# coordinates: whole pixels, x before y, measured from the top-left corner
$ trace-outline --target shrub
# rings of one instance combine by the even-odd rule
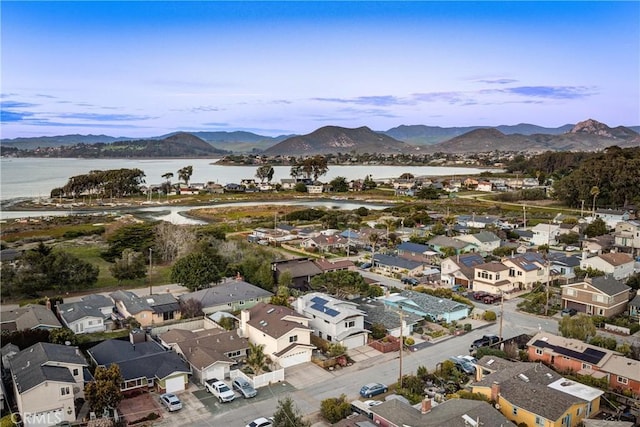
[[[464,331],[466,332],[470,332],[472,329],[472,325],[469,323],[465,323],[464,326]]]
[[[333,424],[345,418],[351,414],[351,408],[350,404],[347,400],[347,396],[343,394],[336,398],[329,398],[321,401],[321,415],[328,421]]]
[[[487,310],[483,315],[483,319],[486,321],[496,321],[497,317],[496,313],[490,310]]]
[[[411,337],[406,337],[404,340],[404,344],[407,346],[411,346],[415,344],[415,340]]]

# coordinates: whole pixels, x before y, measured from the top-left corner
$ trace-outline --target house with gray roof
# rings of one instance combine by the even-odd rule
[[[179,296],[179,301],[183,303],[191,299],[201,303],[203,312],[207,315],[220,311],[232,312],[250,308],[260,302],[269,302],[273,293],[251,284],[239,278],[228,278],[223,282],[211,287]]]
[[[310,319],[309,324],[314,334],[323,339],[332,343],[338,343],[349,349],[366,345],[369,331],[364,326],[365,315],[354,302],[341,300],[319,292],[313,292],[302,295],[296,299],[293,305],[296,311]]]
[[[567,280],[572,279],[576,277],[575,268],[580,266],[580,257],[573,255],[568,257],[565,253],[551,252],[548,256],[550,264],[551,274],[555,277]]]
[[[527,425],[546,425],[574,427],[578,426],[583,418],[587,418],[600,411],[600,401],[603,391],[572,380],[568,380],[546,366],[538,363],[515,362],[503,363],[492,367],[493,371],[487,374],[485,370],[477,370],[480,378],[471,384],[473,393],[480,393],[490,400],[495,402],[502,414],[516,424],[523,423]]]
[[[435,321],[442,320],[448,322],[460,320],[465,318],[469,315],[470,307],[466,305],[452,300],[410,290],[404,290],[397,294],[392,294],[379,298],[383,303],[390,307],[418,315],[424,318],[429,318]]]
[[[313,261],[308,258],[294,258],[296,259],[280,260],[274,261],[272,264],[272,270],[274,273],[275,282],[277,283],[281,275],[285,272],[290,272],[292,279],[292,288],[306,291],[311,290],[310,285],[309,285],[312,278],[317,275],[324,273]]]
[[[173,329],[160,335],[159,339],[164,346],[173,350],[185,359],[190,365],[193,377],[196,382],[202,385],[208,380],[214,378],[223,379],[230,376],[230,369],[248,355],[249,343],[248,338],[239,337],[236,330],[228,331],[218,328],[214,328],[197,331],[178,329]]]
[[[469,427],[478,422],[478,426],[507,427],[514,426],[507,418],[487,402],[477,400],[451,399],[435,405],[430,398],[426,398],[420,404],[412,406],[398,399],[390,399],[369,409],[372,414],[374,426],[381,425],[391,427],[418,426],[423,427]]]
[[[478,247],[474,244],[454,239],[446,236],[438,235],[428,241],[426,245],[442,255],[445,248],[452,248],[456,254],[460,254],[470,252],[478,252]]]
[[[475,245],[478,249],[477,250],[480,254],[485,255],[492,253],[495,249],[499,248],[501,243],[501,239],[497,235],[492,232],[488,231],[483,231],[473,234],[469,234],[454,236],[453,239],[468,243]]]
[[[177,353],[167,350],[155,341],[147,339],[146,333],[141,330],[133,330],[130,334],[129,340],[112,339],[101,342],[87,351],[94,365],[107,367],[114,363],[119,366],[123,380],[121,387],[122,392],[130,392],[134,390],[147,390],[152,389],[161,393],[172,393],[185,390],[191,370],[189,366]]]
[[[84,368],[88,364],[77,347],[46,343],[37,343],[23,350],[9,358],[9,362],[16,404],[26,426],[42,425],[43,419],[50,423],[56,423],[62,421],[75,421],[76,417],[74,399],[84,396]]]
[[[23,307],[2,311],[0,314],[0,329],[4,331],[9,331],[39,329],[52,330],[63,327],[49,306],[34,304],[30,304]]]
[[[434,258],[439,254],[426,245],[410,242],[403,242],[397,246],[397,253],[399,257],[419,262],[426,263],[434,263]]]
[[[415,326],[425,319],[421,316],[408,312],[402,314],[388,306],[378,299],[374,298],[358,298],[350,301],[358,304],[358,309],[365,313],[364,325],[370,331],[374,325],[381,325],[385,327],[387,334],[396,337],[400,337],[402,331],[403,336],[411,334]]]
[[[629,301],[629,316],[634,320],[637,322],[640,322],[640,293],[639,291],[631,301]]]
[[[167,321],[180,319],[181,315],[179,301],[170,293],[155,294],[143,296],[139,296],[129,291],[119,290],[110,294],[111,298],[114,302],[119,319],[122,320],[132,317],[136,319],[142,327],[160,324]]]
[[[373,266],[388,274],[395,274],[415,276],[421,274],[426,264],[425,262],[408,259],[396,256],[381,254],[374,254],[372,260]]]
[[[620,281],[611,276],[599,276],[601,277],[586,278],[582,281],[561,286],[562,290],[562,304],[563,308],[570,308],[589,315],[594,315],[607,317],[611,317],[626,311],[630,297],[631,288]]]
[[[90,295],[83,298],[78,302],[59,304],[56,307],[57,312],[63,324],[77,334],[100,332],[113,328],[112,314],[114,307],[113,301],[108,297],[101,295]]]

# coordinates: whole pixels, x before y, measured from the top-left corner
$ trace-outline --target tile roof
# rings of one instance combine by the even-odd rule
[[[213,307],[246,300],[266,298],[273,296],[273,293],[251,284],[242,280],[232,279],[211,287],[194,292],[184,294],[179,297],[180,301],[185,301],[189,299],[194,299],[201,302],[203,307]]]
[[[77,347],[40,342],[35,344],[16,354],[10,358],[10,366],[14,381],[20,393],[22,393],[48,380],[71,383],[75,383],[75,379],[67,366],[59,366],[59,364],[67,364],[83,366],[87,366],[87,363]]]
[[[258,303],[257,305],[248,310],[250,315],[248,324],[257,329],[274,338],[278,338],[295,329],[301,329],[312,330],[307,326],[305,326],[309,319],[304,316],[297,313],[293,310],[283,306],[279,306],[263,303]]]

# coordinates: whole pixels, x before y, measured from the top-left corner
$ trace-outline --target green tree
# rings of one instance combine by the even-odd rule
[[[329,347],[327,352],[329,357],[337,357],[346,354],[347,350],[347,348],[339,343],[330,343]]]
[[[607,234],[609,231],[607,225],[601,218],[597,218],[587,226],[584,231],[585,235],[590,238]]]
[[[193,298],[190,298],[185,300],[180,300],[180,304],[181,318],[186,319],[203,316],[204,315],[202,302]]]
[[[136,252],[131,249],[126,249],[122,252],[122,256],[120,259],[116,259],[114,263],[110,268],[112,275],[117,279],[119,283],[123,280],[130,280],[144,278],[147,274],[147,268],[145,256],[141,252]]]
[[[382,324],[378,323],[374,323],[371,328],[371,335],[373,339],[378,340],[383,338],[387,335],[387,331],[386,327]]]
[[[564,316],[560,321],[558,327],[560,334],[564,337],[577,339],[583,341],[587,341],[589,337],[593,337],[596,333],[596,329],[591,317],[583,314],[579,314],[575,316]]]
[[[49,335],[49,341],[50,343],[66,345],[67,341],[71,345],[77,345],[78,339],[75,333],[71,329],[63,327],[64,328],[55,328],[50,330]]]
[[[273,418],[273,427],[309,427],[308,423],[304,421],[293,401],[291,397],[287,396],[279,400]]]
[[[259,375],[263,372],[267,357],[264,352],[264,344],[256,344],[249,342],[249,349],[246,363],[251,369],[255,375]]]
[[[274,170],[273,166],[269,165],[263,165],[259,167],[258,168],[255,175],[256,179],[257,177],[263,183],[266,179],[268,183],[269,182],[271,181],[274,175]]]
[[[434,188],[429,186],[430,187],[424,187],[419,190],[416,194],[417,199],[430,200],[436,200],[440,198],[440,191]]]
[[[253,284],[262,288],[266,290],[273,291],[274,285],[275,283],[273,273],[270,262],[263,262],[258,269],[252,279]]]
[[[364,191],[374,189],[377,187],[377,183],[373,180],[371,175],[368,175],[364,178],[362,190]]]
[[[315,290],[324,292],[339,297],[345,297],[349,295],[364,293],[368,291],[368,286],[365,280],[359,273],[354,271],[341,270],[317,275],[312,278],[310,283],[310,287]]]
[[[171,172],[167,172],[161,176],[165,181],[162,186],[162,190],[164,194],[168,194],[171,190],[171,180],[174,176],[175,175]]]
[[[123,399],[123,395],[121,391],[121,386],[123,379],[118,364],[111,364],[108,368],[101,366],[97,367],[94,374],[94,380],[85,385],[85,396],[92,411],[97,413],[101,413],[106,409],[115,409]]]
[[[300,193],[306,193],[307,191],[307,186],[302,182],[298,182],[294,187],[294,191]]]
[[[351,406],[345,394],[341,394],[338,398],[328,398],[321,401],[321,416],[331,423],[334,424],[351,414]]]
[[[149,248],[152,248],[154,244],[156,222],[151,223],[147,223],[128,225],[121,227],[114,231],[107,237],[108,249],[101,254],[102,258],[109,262],[113,262],[116,258],[120,257],[125,249],[130,249],[145,254],[149,253]]]
[[[339,176],[330,181],[330,185],[332,189],[332,191],[337,192],[348,192],[349,190],[349,185],[345,177]]]
[[[441,253],[444,258],[445,258],[457,255],[455,254],[457,253],[455,248],[451,247],[442,247],[440,250]]]
[[[213,283],[217,282],[223,277],[215,261],[209,254],[202,252],[190,254],[176,261],[171,270],[171,281],[181,284],[191,290],[195,290],[208,287]]]
[[[179,179],[181,180],[188,186],[191,177],[193,173],[193,167],[191,166],[185,166],[177,171]]]
[[[627,279],[626,284],[628,286],[635,290],[636,290],[640,289],[640,272],[634,274]]]
[[[592,213],[593,217],[595,217],[596,205],[596,200],[599,194],[600,194],[600,190],[598,186],[593,186],[590,191],[590,195],[592,196],[593,200]]]

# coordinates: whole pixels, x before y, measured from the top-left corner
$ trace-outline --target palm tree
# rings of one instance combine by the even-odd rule
[[[593,196],[593,205],[592,209],[593,215],[592,215],[595,219],[596,200],[596,199],[600,193],[599,187],[597,186],[593,186],[590,191],[591,196]]]
[[[249,353],[247,359],[247,364],[252,370],[256,376],[261,374],[266,361],[266,356],[264,352],[264,344],[257,344],[249,343]]]

